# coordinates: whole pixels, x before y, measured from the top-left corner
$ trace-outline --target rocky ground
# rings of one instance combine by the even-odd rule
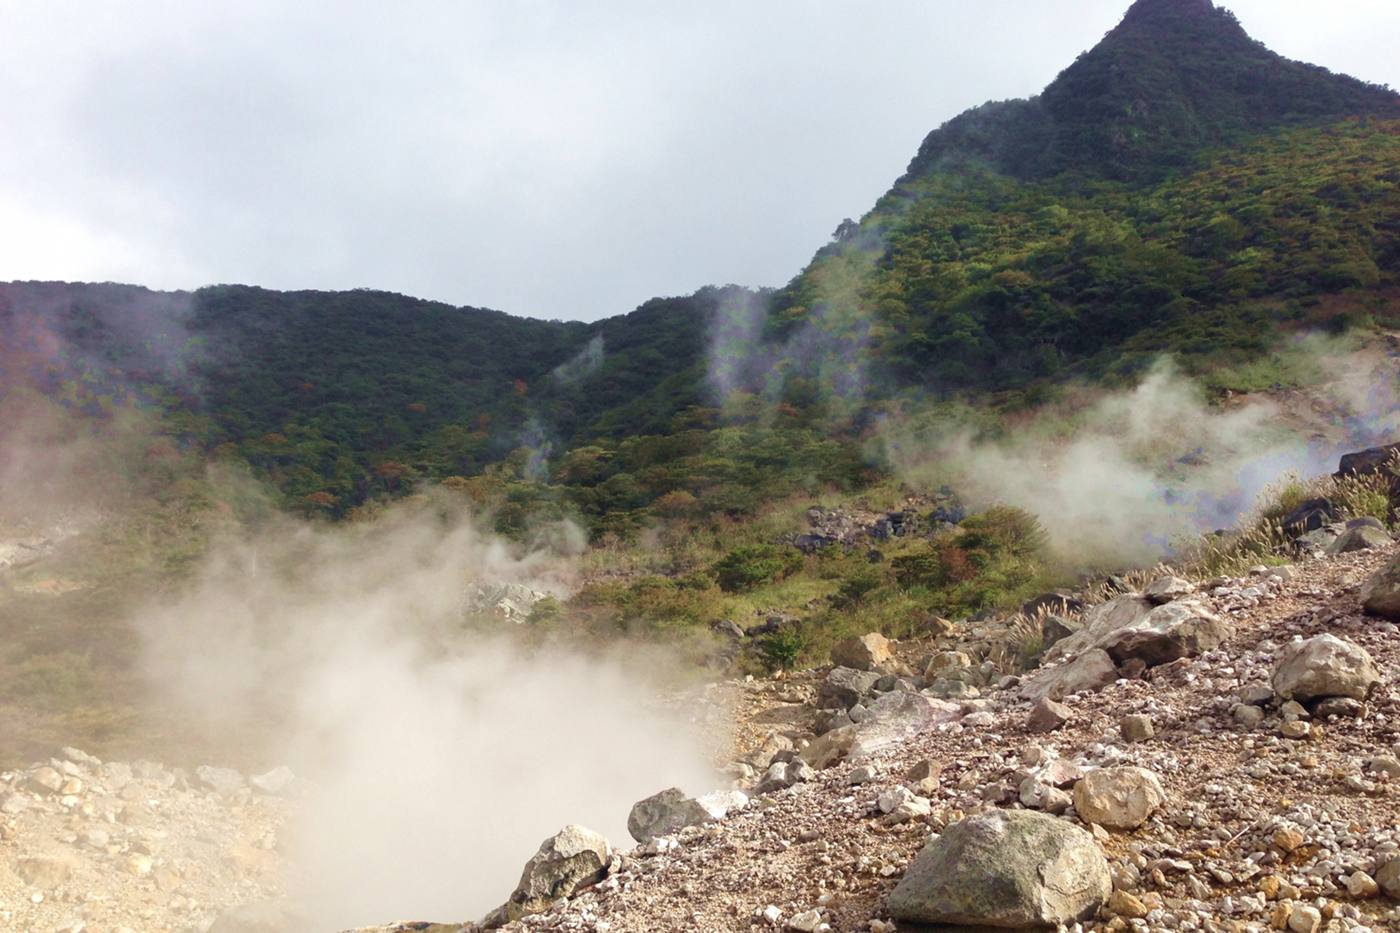
[[[282,769],[249,780],[228,769],[202,767],[189,774],[148,762],[102,762],[77,749],[64,749],[59,757],[24,770],[0,773],[0,930],[54,933],[154,933],[208,929],[220,914],[237,905],[277,896],[283,869],[277,837],[292,804],[284,795],[296,791],[290,773]]]
[[[1037,675],[955,691],[946,684],[979,680],[974,659],[933,657],[933,667],[973,672],[962,681],[938,677],[920,693],[962,694],[955,699],[932,698],[919,726],[863,744],[874,730],[864,718],[845,760],[827,763],[833,732],[814,740],[804,728],[820,715],[800,703],[771,703],[748,721],[769,714],[778,726],[767,740],[785,774],[748,777],[776,786],[803,771],[787,788],[758,787],[746,808],[608,857],[599,882],[508,929],[591,930],[887,930],[922,928],[892,924],[890,897],[930,838],[976,813],[1051,811],[1057,822],[1086,828],[1112,879],[1089,919],[1066,923],[1071,930],[1400,930],[1400,768],[1396,746],[1400,736],[1400,630],[1391,622],[1363,614],[1358,592],[1369,577],[1396,554],[1387,546],[1213,584],[1201,594],[1162,585],[1158,596],[1187,627],[1166,637],[1119,644],[1105,685],[1063,695],[1052,685],[1094,648],[1080,638],[1080,655]],[[1363,699],[1313,697],[1294,684],[1302,703],[1276,695],[1275,670],[1299,651],[1291,642],[1327,634],[1369,653],[1379,681]],[[795,683],[752,690],[754,696],[798,701],[811,688]],[[866,711],[910,724],[890,700],[861,698]],[[1161,646],[1174,640],[1196,656],[1166,659]],[[1335,669],[1367,680],[1371,675],[1345,659]]]
[[[638,805],[628,823],[639,840],[606,840],[579,826],[546,841],[492,925],[515,931],[915,930],[917,921],[997,922],[1002,929],[1354,931],[1400,929],[1400,657],[1400,581],[1366,586],[1400,551],[1380,538],[1362,533],[1356,550],[1211,581],[1156,580],[1073,615],[1039,619],[1045,663],[1022,677],[1005,674],[987,622],[918,644],[891,645],[875,635],[841,646],[832,669],[715,685],[710,694],[739,709],[732,791],[696,800],[672,791]],[[276,838],[298,795],[284,772],[253,779],[218,769],[170,770],[146,763],[101,763],[75,750],[0,779],[0,928],[37,931],[280,930],[275,921],[241,920],[233,907],[276,898],[282,869]],[[384,926],[376,930],[472,930],[463,923]]]

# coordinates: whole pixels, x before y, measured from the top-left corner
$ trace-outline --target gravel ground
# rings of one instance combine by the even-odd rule
[[[1400,930],[1400,908],[1367,884],[1400,848],[1400,774],[1377,770],[1371,759],[1395,755],[1400,736],[1400,628],[1360,614],[1356,591],[1393,549],[1304,563],[1286,583],[1259,576],[1231,581],[1198,598],[1234,624],[1234,634],[1215,651],[1147,670],[1141,677],[1066,699],[1070,720],[1052,733],[1033,733],[1014,684],[962,702],[959,717],[911,736],[858,762],[840,762],[785,790],[759,796],[731,817],[618,853],[603,882],[507,929],[598,931],[895,930],[882,905],[912,858],[943,825],[988,807],[1020,808],[1018,787],[1033,765],[1056,762],[1066,775],[1118,763],[1143,766],[1160,776],[1168,801],[1137,831],[1113,832],[1091,826],[1109,858],[1117,891],[1109,909],[1082,930]],[[204,931],[226,907],[276,898],[284,868],[276,840],[296,801],[256,792],[237,775],[100,762],[67,749],[60,758],[0,777],[0,928],[29,931]],[[1382,673],[1384,683],[1359,715],[1307,722],[1307,736],[1285,739],[1280,709],[1264,708],[1261,720],[1245,726],[1234,715],[1243,691],[1267,685],[1277,653],[1292,639],[1330,632],[1367,648]],[[819,670],[777,680],[716,685],[699,717],[714,719],[714,710],[736,711],[720,726],[740,750],[752,750],[775,733],[799,734],[811,729]],[[929,798],[929,813],[886,814],[879,798],[903,786]],[[1150,716],[1154,736],[1134,743],[1124,739],[1120,723],[1129,713]],[[899,645],[907,663],[954,642]],[[908,774],[926,761],[940,774],[920,787]],[[472,926],[402,924],[375,929],[452,931]],[[860,766],[870,769],[858,785],[850,780]]]
[[[1031,734],[1025,726],[1029,705],[1007,689],[964,704],[964,712],[981,714],[936,727],[868,760],[878,776],[860,787],[847,784],[853,765],[842,762],[787,790],[756,799],[749,808],[721,823],[686,830],[645,853],[632,849],[603,883],[512,929],[627,931],[802,929],[816,912],[831,930],[891,930],[881,903],[932,831],[981,807],[1018,805],[1014,790],[1026,759],[1052,757],[1085,766],[1137,764],[1159,773],[1169,800],[1144,827],[1132,832],[1097,831],[1119,886],[1133,901],[1118,901],[1126,913],[1086,923],[1084,929],[1256,930],[1309,927],[1315,909],[1322,930],[1400,930],[1400,909],[1356,878],[1356,895],[1347,886],[1357,871],[1373,879],[1380,863],[1400,849],[1400,782],[1366,770],[1370,758],[1395,754],[1400,734],[1400,705],[1394,677],[1400,668],[1400,628],[1362,615],[1355,595],[1360,584],[1392,551],[1359,553],[1301,565],[1292,581],[1266,586],[1259,579],[1232,581],[1204,601],[1236,625],[1234,636],[1210,654],[1150,669],[1144,677],[1066,700],[1073,714],[1066,726],[1050,734]],[[1242,688],[1267,683],[1277,650],[1293,638],[1326,632],[1354,641],[1371,652],[1385,680],[1360,717],[1313,723],[1307,739],[1284,739],[1277,711],[1250,728],[1231,716]],[[903,783],[910,768],[927,759],[943,766],[929,817],[894,823],[875,806],[879,794]],[[803,690],[800,682],[750,690],[741,736],[753,739],[763,718],[799,717],[797,705],[772,702],[773,695]],[[1156,736],[1130,744],[1119,733],[1122,716],[1149,714]]]

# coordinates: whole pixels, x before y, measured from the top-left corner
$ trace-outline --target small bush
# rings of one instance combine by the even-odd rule
[[[1375,518],[1388,527],[1392,525],[1392,512],[1390,492],[1394,475],[1387,470],[1379,473],[1362,476],[1350,475],[1333,481],[1334,487],[1330,497],[1343,518],[1350,519],[1365,517]]]
[[[885,582],[883,574],[874,568],[866,567],[855,571],[841,580],[837,592],[832,598],[833,605],[842,608],[849,608],[860,605],[872,593],[880,588]]]
[[[753,545],[733,549],[716,563],[713,570],[715,578],[722,590],[732,593],[749,591],[763,585],[777,581],[797,571],[802,565],[802,556],[793,549],[771,545]]]
[[[805,637],[801,631],[795,628],[789,628],[774,633],[764,638],[761,649],[764,659],[770,670],[790,670],[796,665],[807,645]]]
[[[562,612],[563,607],[557,599],[551,596],[545,596],[534,604],[527,618],[527,624],[538,627],[547,626],[557,621]]]

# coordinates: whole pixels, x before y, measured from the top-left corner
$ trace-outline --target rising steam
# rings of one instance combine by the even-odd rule
[[[314,929],[336,929],[407,916],[455,920],[477,917],[504,900],[539,842],[568,822],[584,823],[623,843],[630,804],[672,783],[700,790],[716,785],[694,734],[654,708],[657,660],[549,648],[527,652],[509,637],[466,630],[462,617],[464,587],[470,580],[518,582],[562,594],[572,583],[571,560],[554,547],[521,552],[479,531],[468,516],[449,508],[409,503],[369,525],[329,528],[286,522],[220,544],[188,592],[143,612],[149,674],[181,703],[230,735],[256,724],[270,760],[285,760],[314,785],[288,840],[291,901],[311,916]]]
[[[1022,507],[1040,517],[1060,558],[1078,566],[1121,566],[1150,563],[1169,553],[1173,543],[1195,533],[1234,525],[1267,485],[1290,472],[1306,477],[1332,471],[1341,452],[1395,439],[1400,417],[1396,362],[1388,356],[1361,352],[1312,338],[1300,344],[1296,351],[1330,378],[1317,390],[1248,398],[1238,404],[1210,405],[1198,384],[1182,375],[1168,359],[1160,360],[1136,387],[1083,403],[1044,410],[1015,424],[1000,437],[989,440],[968,427],[946,421],[920,424],[890,421],[882,437],[887,457],[903,478],[917,486],[948,483],[978,506],[1001,503]]]

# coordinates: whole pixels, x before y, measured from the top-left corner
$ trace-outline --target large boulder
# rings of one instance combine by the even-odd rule
[[[1329,697],[1347,697],[1358,700],[1365,699],[1382,679],[1369,653],[1359,646],[1330,634],[1323,634],[1306,640],[1290,643],[1281,652],[1272,677],[1274,693],[1281,699],[1302,702]]]
[[[1299,504],[1283,517],[1281,524],[1286,533],[1294,537],[1318,530],[1340,519],[1340,514],[1335,505],[1328,499],[1319,497],[1307,500]]]
[[[892,658],[891,643],[882,634],[872,632],[862,636],[848,638],[841,641],[832,649],[831,659],[834,665],[863,671],[872,671]]]
[[[1373,475],[1384,471],[1395,457],[1400,454],[1400,444],[1392,444],[1384,446],[1371,448],[1359,452],[1349,453],[1341,457],[1338,470],[1334,475],[1340,479],[1351,475],[1360,476]]]
[[[964,925],[1014,929],[1053,927],[1093,917],[1113,889],[1107,861],[1089,833],[1063,820],[1035,812],[997,810],[976,815],[950,825],[922,849],[886,902],[895,919],[912,923]]]
[[[571,824],[544,841],[535,855],[527,862],[518,885],[505,906],[506,916],[512,921],[545,909],[556,900],[569,897],[579,890],[596,883],[604,877],[611,854],[610,846],[603,836],[582,826]]]
[[[1135,657],[1151,667],[1212,650],[1224,642],[1232,633],[1232,627],[1195,600],[1180,600],[1162,605],[1124,625],[1104,634],[1095,647],[1103,648],[1119,665]]]
[[[1074,786],[1073,797],[1075,809],[1082,820],[1114,829],[1130,830],[1141,826],[1166,800],[1165,792],[1156,774],[1144,768],[1127,766],[1098,769],[1090,772]]]
[[[818,705],[822,708],[832,708],[849,709],[871,692],[882,675],[873,671],[864,671],[853,668],[838,666],[830,672],[820,686],[818,693]]]
[[[627,826],[630,835],[638,842],[646,842],[656,836],[668,835],[688,826],[700,824],[708,820],[711,816],[697,801],[678,788],[673,787],[637,802],[630,811]]]
[[[686,827],[723,819],[731,812],[747,806],[748,796],[741,791],[735,790],[714,792],[693,799],[678,788],[670,788],[634,804],[628,818],[628,831],[637,842],[645,842],[657,836],[668,835]]]
[[[1119,673],[1111,657],[1102,649],[1089,649],[1067,663],[1041,669],[1022,683],[1019,696],[1033,701],[1045,698],[1058,700],[1075,693],[1095,691],[1119,680]]]
[[[847,725],[831,730],[811,741],[798,755],[799,759],[815,769],[823,769],[849,756],[857,742],[857,727],[853,725]]]
[[[1327,547],[1328,554],[1337,555],[1358,551],[1382,548],[1392,543],[1392,538],[1378,522],[1354,522],[1348,524],[1347,529]]]
[[[1079,630],[1057,642],[1045,655],[1047,660],[1072,658],[1092,648],[1101,647],[1100,642],[1116,631],[1134,623],[1153,611],[1153,604],[1145,598],[1137,595],[1125,595],[1105,602],[1092,607],[1083,614]]]
[[[1400,620],[1400,556],[1389,562],[1372,576],[1363,586],[1360,595],[1363,607],[1367,613],[1391,619]]]

